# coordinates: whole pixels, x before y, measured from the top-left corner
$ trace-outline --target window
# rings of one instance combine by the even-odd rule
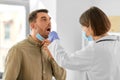
[[[10,39],[10,31],[11,23],[7,22],[9,23],[4,23],[4,31],[5,29],[4,34],[5,34],[4,39],[6,40]]]
[[[27,21],[27,16],[25,15],[28,15],[29,11],[29,3],[28,1],[30,0],[24,1],[17,1],[19,2],[12,0],[8,0],[10,1],[5,0],[1,1],[3,0],[0,0],[0,8],[1,6],[0,11],[0,77],[1,75],[4,71],[4,65],[5,59],[9,49],[15,44],[19,41],[23,40],[29,32],[28,22]]]

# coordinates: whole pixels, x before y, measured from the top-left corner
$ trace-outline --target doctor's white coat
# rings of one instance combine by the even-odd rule
[[[75,70],[83,72],[86,72],[87,74],[87,76],[86,76],[88,80],[120,80],[120,37],[118,36],[114,36],[108,35],[110,36],[106,36],[96,41],[95,41],[83,49],[77,51],[71,54],[66,52],[59,43],[59,40],[56,40],[48,46],[52,54],[54,54],[54,56],[57,62],[64,67],[68,69]]]

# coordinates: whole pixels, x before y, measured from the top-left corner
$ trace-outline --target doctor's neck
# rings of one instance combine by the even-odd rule
[[[103,37],[108,36],[108,33],[105,33],[105,34],[98,36],[93,36],[93,39],[96,40],[97,40]]]

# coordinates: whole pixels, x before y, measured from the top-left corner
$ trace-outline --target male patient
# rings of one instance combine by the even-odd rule
[[[50,19],[51,19],[49,15],[48,14],[48,10],[44,9],[39,9],[41,10],[36,10],[32,12],[29,16],[29,23],[31,31],[30,35],[24,40],[18,43],[11,48],[8,53],[6,60],[5,66],[5,70],[3,78],[3,80],[52,80],[52,76],[54,76],[56,80],[65,80],[66,76],[66,72],[63,68],[58,65],[52,57],[49,57],[45,50],[43,48],[43,41],[38,39],[40,35],[44,38],[42,39],[47,39],[49,34],[51,30],[51,23]]]

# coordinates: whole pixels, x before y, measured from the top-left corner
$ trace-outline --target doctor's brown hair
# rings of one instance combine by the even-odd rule
[[[106,33],[110,30],[111,26],[111,24],[107,16],[106,15],[103,11],[96,7],[92,7],[90,8],[82,14],[79,20],[79,21],[82,26],[88,27],[92,26],[91,27],[94,33],[94,36],[98,36],[102,35]]]

